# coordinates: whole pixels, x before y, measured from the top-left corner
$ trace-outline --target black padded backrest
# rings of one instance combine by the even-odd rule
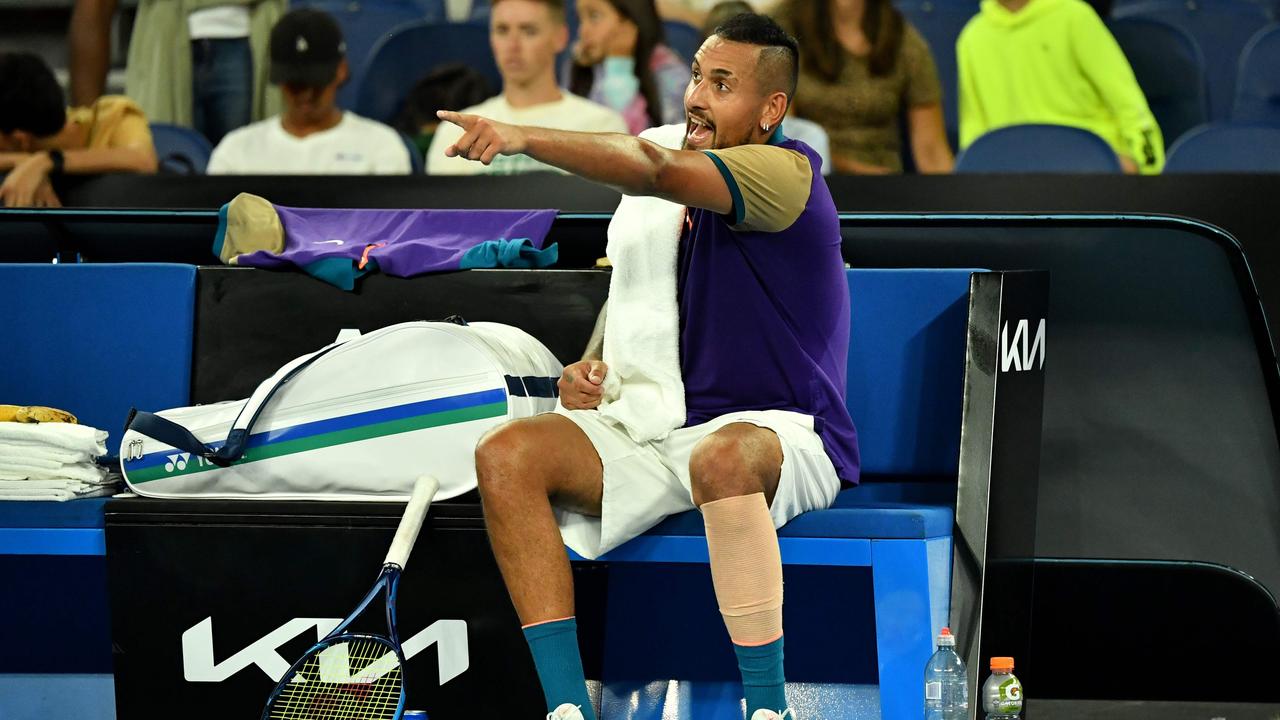
[[[1226,565],[1253,575],[1276,595],[1280,587],[1280,462],[1273,412],[1276,368],[1254,288],[1238,246],[1226,234],[1187,220],[1130,218],[1018,218],[855,216],[844,229],[846,257],[856,267],[982,266],[994,269],[1033,268],[1051,271],[1051,287],[1036,555],[1040,557],[1195,560]]]

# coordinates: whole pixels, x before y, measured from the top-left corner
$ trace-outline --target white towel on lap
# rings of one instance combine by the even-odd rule
[[[687,207],[658,198],[623,196],[609,226],[607,252],[613,267],[610,285],[604,337],[603,360],[608,366],[599,413],[619,424],[636,443],[664,438],[671,431],[686,424],[684,390],[679,361],[679,314],[676,295],[676,277],[680,237]],[[681,148],[687,126],[680,124],[648,129],[639,136],[672,149]]]
[[[88,426],[63,423],[50,423],[30,424],[7,422],[0,422],[0,443],[33,444],[97,456],[106,455],[105,442],[109,433]]]

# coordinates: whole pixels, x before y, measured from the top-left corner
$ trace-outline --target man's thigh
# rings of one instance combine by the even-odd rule
[[[553,412],[512,421],[492,432],[492,443],[488,437],[481,443],[490,445],[492,452],[511,452],[520,466],[515,471],[535,474],[541,478],[554,505],[589,515],[599,516],[603,490],[603,470],[600,456],[586,434],[575,423]]]

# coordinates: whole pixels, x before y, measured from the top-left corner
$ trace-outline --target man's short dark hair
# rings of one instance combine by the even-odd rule
[[[9,133],[19,130],[28,132],[38,137],[55,136],[66,124],[66,108],[63,92],[52,72],[40,57],[29,53],[11,53],[0,53],[0,132]]]
[[[772,90],[782,90],[790,100],[794,95],[799,79],[799,43],[771,18],[765,15],[754,13],[743,13],[730,18],[716,29],[714,34],[728,41],[761,46],[757,69],[762,87]]]
[[[562,23],[566,22],[567,15],[566,4],[566,0],[533,0],[547,6],[551,13],[553,18]],[[490,7],[496,4],[502,0],[491,0]]]

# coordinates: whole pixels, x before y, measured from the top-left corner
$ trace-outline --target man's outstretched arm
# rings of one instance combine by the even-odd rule
[[[503,124],[479,116],[440,111],[438,117],[463,128],[463,136],[445,151],[448,157],[462,157],[488,165],[498,155],[524,154],[542,162],[595,182],[610,186],[628,195],[653,196],[681,204],[727,214],[734,210],[732,195],[716,164],[703,152],[667,149],[655,143],[629,135],[573,132]]]

